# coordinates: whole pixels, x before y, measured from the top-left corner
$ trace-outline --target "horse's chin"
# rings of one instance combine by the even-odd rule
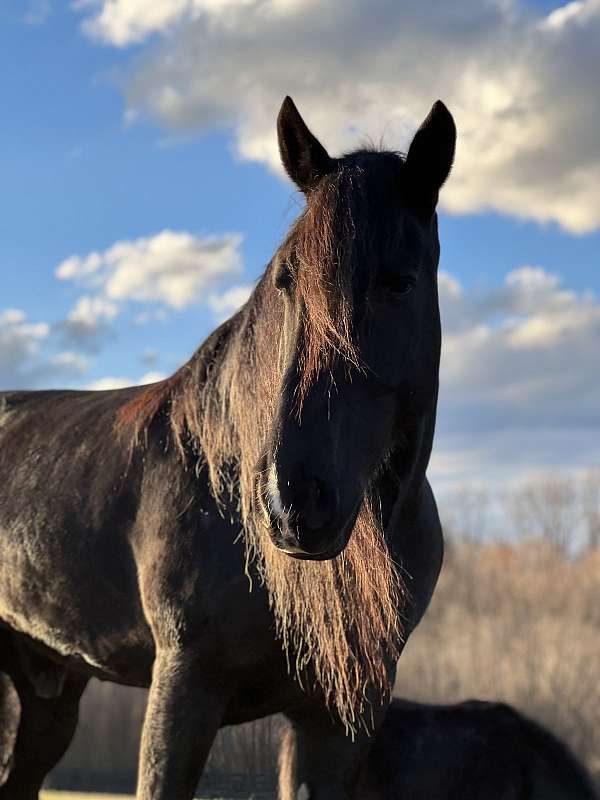
[[[273,544],[278,550],[295,559],[302,560],[323,561],[332,559],[341,554],[349,542],[360,508],[360,504],[344,522],[340,524],[336,534],[325,537],[323,549],[307,550],[300,545],[301,538],[293,528],[294,524],[289,516],[270,513],[268,517],[269,534]]]
[[[269,522],[269,533],[273,546],[290,557],[300,560],[322,561],[334,558],[342,552],[347,543],[347,537],[336,536],[331,543],[319,550],[309,551],[302,548],[292,530],[288,519],[271,515]]]
[[[274,542],[274,545],[279,551],[284,553],[292,558],[299,560],[312,561],[324,561],[333,559],[342,553],[346,545],[341,545],[334,549],[315,554],[307,553],[298,548],[288,546]]]

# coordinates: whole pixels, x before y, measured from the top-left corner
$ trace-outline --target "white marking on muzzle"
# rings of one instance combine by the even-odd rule
[[[273,513],[279,517],[285,516],[285,510],[281,498],[278,485],[278,481],[276,467],[275,463],[273,462],[270,467],[268,476],[267,485],[269,505]]]
[[[300,786],[297,792],[297,800],[310,800],[311,793],[309,788],[306,782],[303,782]]]

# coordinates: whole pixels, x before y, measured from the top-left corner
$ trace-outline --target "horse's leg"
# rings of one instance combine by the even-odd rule
[[[18,696],[8,675],[0,671],[0,787],[7,781],[13,762],[13,754],[17,736],[20,714],[20,708]]]
[[[4,785],[0,787],[0,800],[36,800],[45,777],[64,755],[73,737],[77,722],[79,701],[88,679],[75,673],[67,673],[60,694],[54,697],[41,698],[37,695],[32,683],[23,672],[11,673],[19,698],[21,712],[11,768]]]
[[[354,741],[347,735],[342,725],[333,723],[327,714],[317,712],[291,717],[292,725],[283,740],[279,767],[279,800],[349,800],[364,796],[361,787],[366,767],[366,760],[372,739],[362,732],[356,733]]]
[[[187,800],[193,796],[205,762],[223,717],[224,703],[219,691],[211,691],[203,680],[202,662],[197,653],[179,649],[167,649],[157,652],[142,735],[137,794],[138,800]]]

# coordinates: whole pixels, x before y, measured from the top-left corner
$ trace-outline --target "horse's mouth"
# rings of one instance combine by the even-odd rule
[[[314,551],[308,552],[300,546],[299,539],[295,526],[293,515],[285,513],[278,514],[269,509],[268,519],[269,535],[274,546],[281,552],[291,557],[301,560],[313,560],[318,561],[330,559],[338,555],[344,549],[345,541],[339,541],[340,537],[335,537],[335,542],[333,546],[328,546],[321,551]]]
[[[330,560],[340,555],[346,545],[341,544],[336,548],[319,553],[307,553],[296,546],[292,546],[283,543],[279,543],[275,540],[273,540],[274,545],[279,551],[284,553],[289,556],[298,560],[323,561]]]
[[[300,560],[323,561],[332,559],[340,555],[347,545],[355,524],[361,504],[358,503],[352,514],[338,530],[328,531],[322,537],[324,544],[323,548],[307,550],[301,546],[302,537],[298,533],[293,513],[277,513],[271,508],[266,509],[266,519],[271,540],[274,546],[280,551],[293,558]]]

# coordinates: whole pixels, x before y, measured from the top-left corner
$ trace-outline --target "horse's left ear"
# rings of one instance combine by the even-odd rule
[[[329,156],[325,149],[307,127],[291,98],[287,96],[284,100],[277,119],[278,142],[282,161],[287,173],[302,192],[307,193],[315,186],[320,178],[332,171],[335,162]]]
[[[456,129],[453,117],[443,103],[439,100],[434,103],[429,114],[416,133],[409,148],[405,164],[405,172],[409,202],[414,203],[417,209],[427,215],[432,214],[437,203],[439,190],[449,174],[454,160],[456,137]]]

